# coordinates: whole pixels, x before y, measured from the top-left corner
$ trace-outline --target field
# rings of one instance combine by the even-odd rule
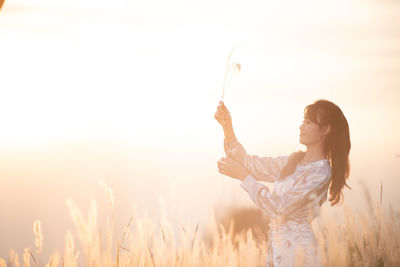
[[[104,224],[97,222],[98,216],[96,202],[92,199],[90,211],[86,219],[71,199],[67,201],[71,217],[76,227],[76,237],[68,229],[65,236],[65,247],[62,253],[55,251],[49,259],[40,258],[43,245],[43,237],[40,220],[33,223],[35,241],[34,250],[27,247],[22,253],[10,249],[8,260],[0,258],[0,266],[63,266],[67,267],[80,266],[265,266],[266,253],[268,244],[266,230],[260,226],[267,222],[258,210],[234,210],[222,220],[212,216],[206,234],[199,235],[199,224],[187,227],[180,225],[178,233],[167,219],[157,221],[144,217],[138,217],[135,212],[127,224],[122,236],[115,236],[113,216],[109,216]],[[367,188],[365,188],[365,200],[369,208],[367,212],[358,212],[343,205],[343,221],[322,214],[321,219],[314,229],[323,254],[324,266],[400,266],[400,212],[392,207],[390,203],[385,207],[382,202],[382,184],[380,200],[372,200]],[[108,203],[112,209],[114,205],[113,193],[106,183],[101,181]],[[259,225],[249,224],[242,218],[258,219]],[[83,251],[76,249],[79,241]]]

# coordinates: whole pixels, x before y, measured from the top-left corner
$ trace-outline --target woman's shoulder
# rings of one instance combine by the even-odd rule
[[[310,162],[304,165],[298,163],[297,165],[297,169],[298,169],[301,171],[305,171],[311,173],[317,173],[325,176],[329,176],[330,178],[331,172],[331,168],[329,160],[325,159],[321,159],[316,161]]]
[[[318,175],[321,175],[328,179],[331,177],[332,170],[329,160],[325,159],[323,159],[312,163],[311,165],[311,169],[312,167],[314,173],[318,173]]]

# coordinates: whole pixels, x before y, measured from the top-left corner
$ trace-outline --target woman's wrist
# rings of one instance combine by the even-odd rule
[[[251,175],[251,173],[247,171],[243,173],[240,179],[242,182],[247,176]]]
[[[227,137],[228,141],[230,141],[236,138],[234,133],[233,128],[231,121],[227,121],[227,123],[225,124],[223,128],[225,137],[226,139]]]

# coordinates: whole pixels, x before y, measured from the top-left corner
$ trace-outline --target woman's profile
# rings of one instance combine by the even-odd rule
[[[351,146],[348,123],[341,109],[335,104],[327,100],[320,99],[304,108],[304,119],[299,128],[300,130],[299,142],[307,147],[306,151],[296,151],[289,155],[273,156],[259,156],[247,154],[243,146],[237,139],[233,130],[231,114],[221,100],[214,117],[223,127],[225,137],[224,146],[226,157],[218,161],[219,172],[234,178],[241,180],[241,187],[248,192],[250,197],[258,207],[268,214],[270,221],[269,243],[266,264],[268,266],[323,266],[322,258],[318,250],[318,244],[311,226],[311,221],[319,215],[321,205],[326,201],[329,191],[329,200],[332,206],[343,200],[342,190],[344,186],[350,188],[346,183],[350,170],[349,154]],[[274,186],[271,193],[268,187],[258,181],[273,182]]]

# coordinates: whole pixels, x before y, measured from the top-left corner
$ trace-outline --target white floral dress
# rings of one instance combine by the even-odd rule
[[[322,261],[317,242],[310,223],[320,212],[320,207],[327,199],[327,193],[331,178],[331,168],[328,160],[324,159],[312,162],[305,165],[298,164],[295,171],[290,175],[282,179],[279,178],[280,172],[287,163],[290,155],[273,157],[262,157],[247,154],[242,145],[235,139],[229,143],[225,137],[224,146],[227,157],[235,159],[248,169],[250,173],[241,183],[241,187],[247,191],[250,197],[258,207],[268,214],[271,220],[269,236],[268,256],[265,265],[269,267],[310,266],[322,266]],[[274,182],[274,186],[272,194],[267,186],[257,181]]]

